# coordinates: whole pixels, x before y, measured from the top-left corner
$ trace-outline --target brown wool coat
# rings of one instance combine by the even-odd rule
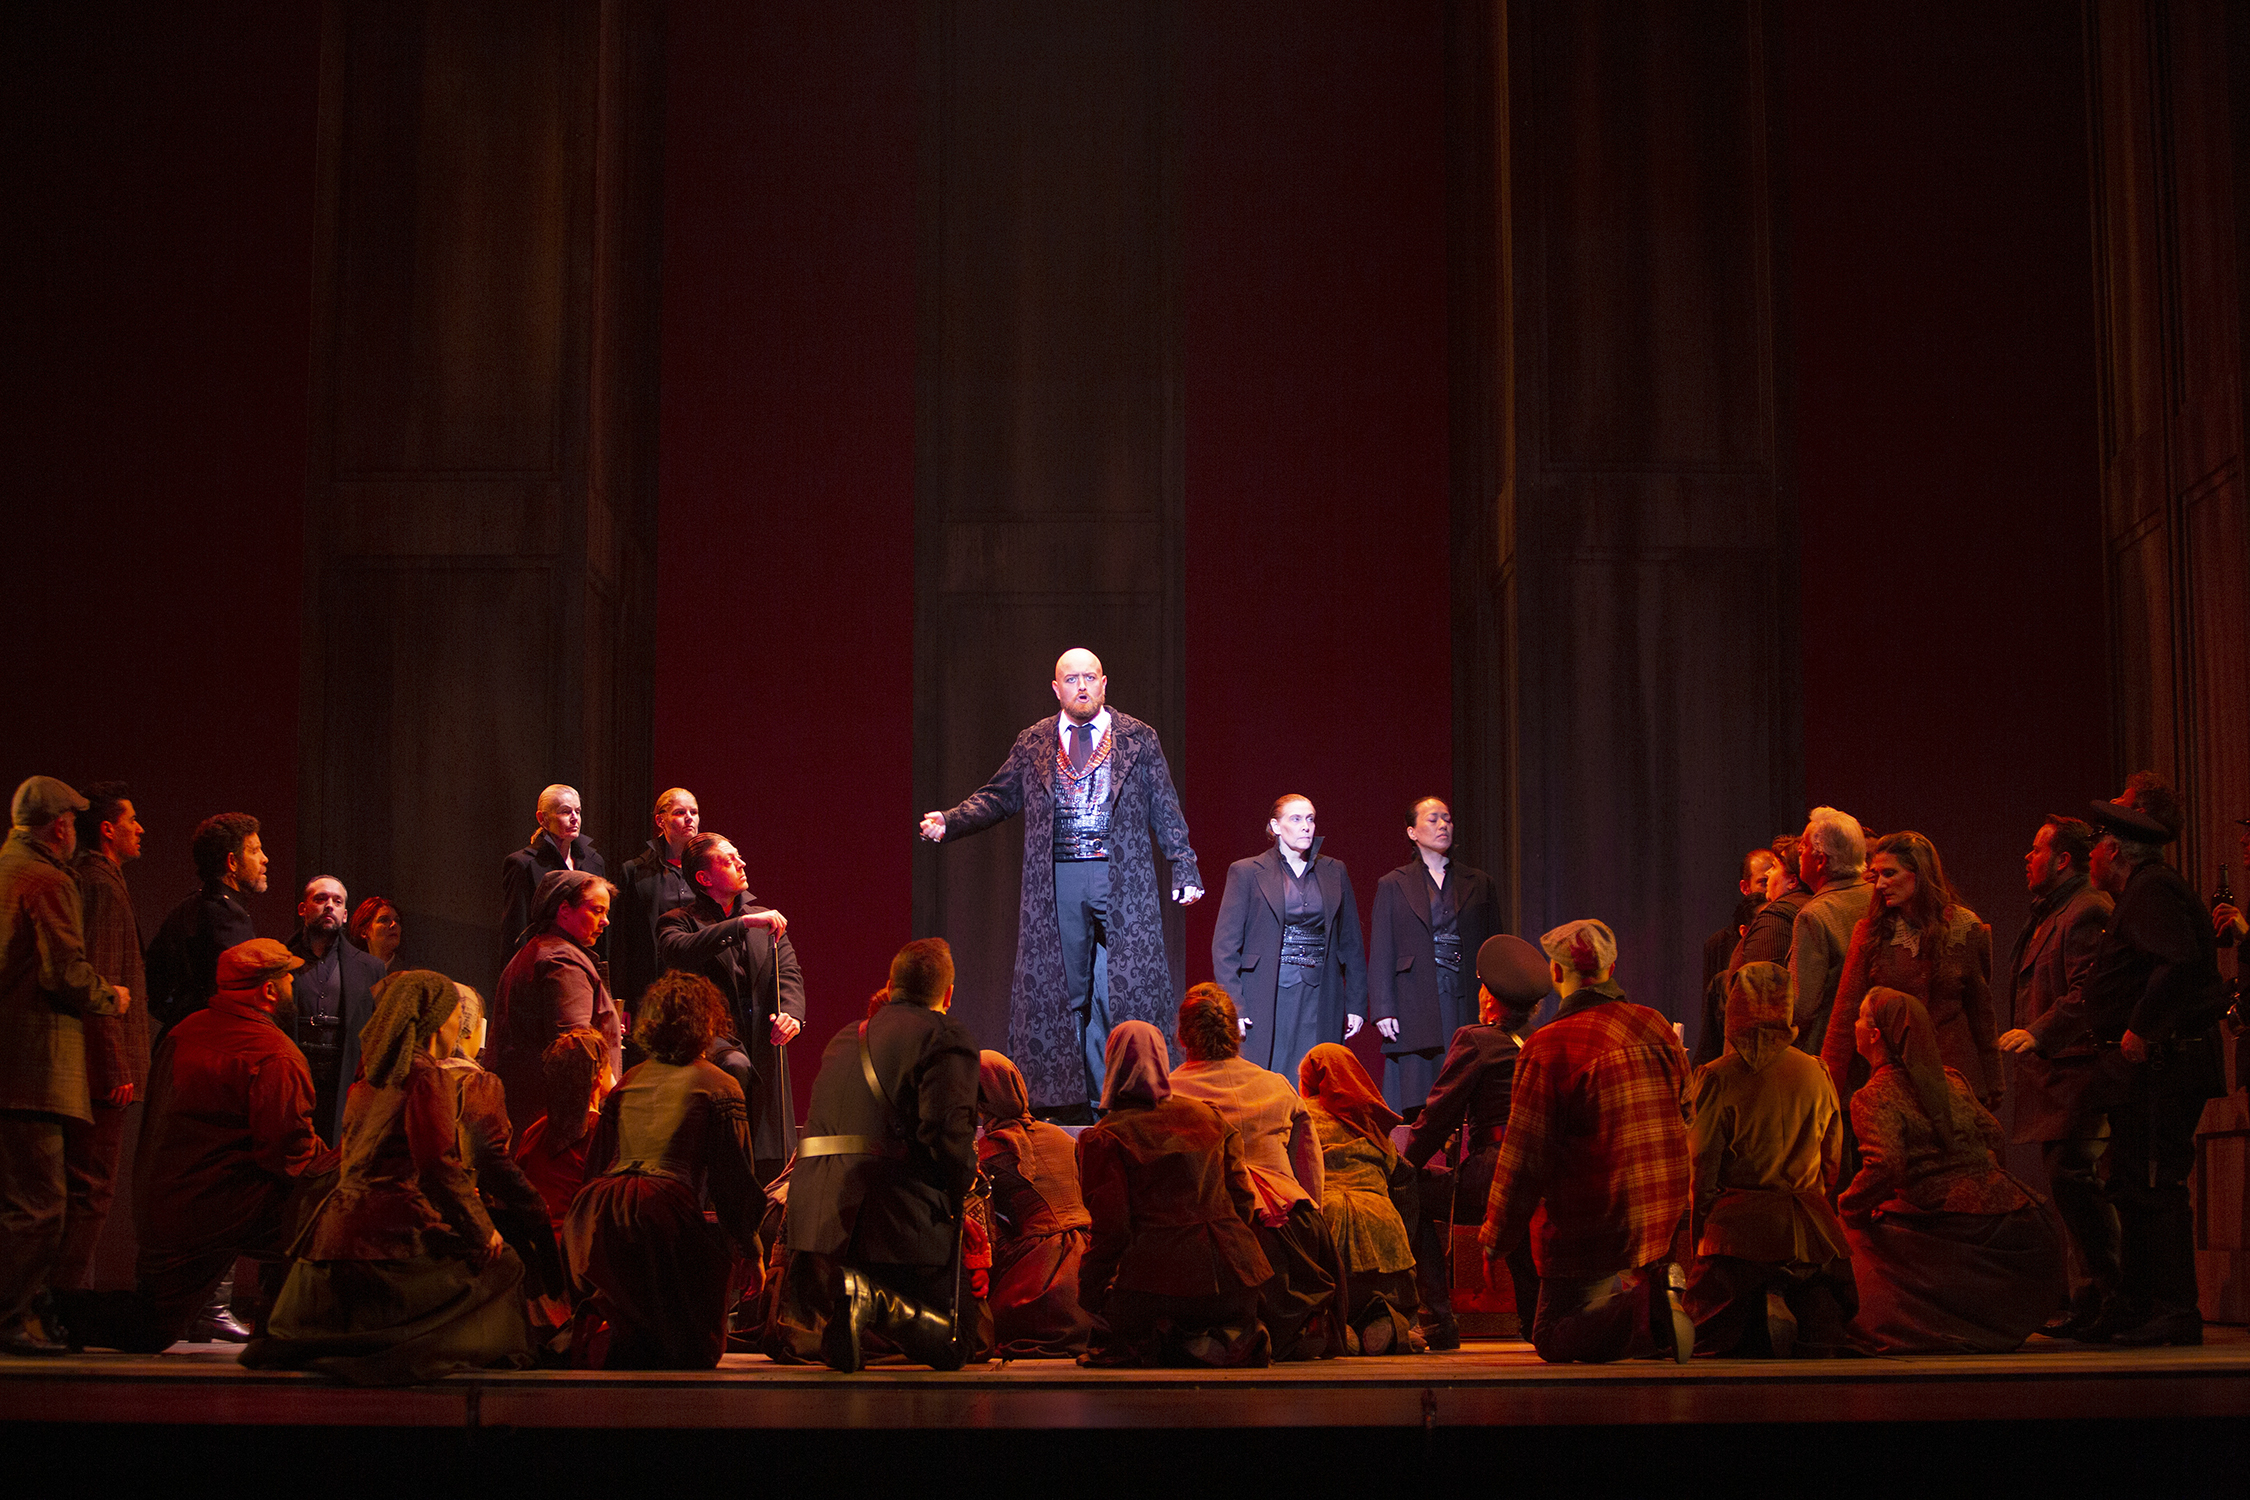
[[[85,957],[79,886],[60,858],[21,830],[12,830],[0,848],[0,1109],[28,1111],[92,1121],[83,1017],[117,1014],[116,992]]]

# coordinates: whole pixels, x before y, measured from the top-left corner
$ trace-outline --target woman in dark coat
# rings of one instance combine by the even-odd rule
[[[1310,1051],[1300,1068],[1299,1091],[1308,1105],[1324,1151],[1322,1206],[1345,1280],[1342,1301],[1347,1332],[1346,1353],[1408,1353],[1421,1339],[1414,1331],[1416,1308],[1415,1265],[1406,1223],[1418,1215],[1414,1169],[1399,1155],[1388,1135],[1401,1118],[1389,1108],[1354,1053],[1340,1044],[1324,1044]]]
[[[1889,835],[1875,842],[1866,866],[1875,891],[1866,914],[1855,927],[1820,1053],[1844,1109],[1867,1072],[1853,1048],[1854,1021],[1862,998],[1877,986],[1912,994],[1927,1009],[1943,1065],[1960,1073],[1983,1105],[1997,1109],[2004,1086],[1990,994],[1991,929],[1954,896],[1935,848],[1920,834],[1908,831]]]
[[[1873,1071],[1850,1106],[1862,1156],[1859,1172],[1838,1198],[1860,1302],[1850,1330],[1857,1345],[1877,1353],[2004,1352],[2015,1348],[2050,1315],[2065,1291],[2061,1248],[2039,1197],[1997,1164],[2005,1139],[1997,1120],[1977,1101],[1965,1078],[1941,1062],[1934,1028],[1920,1000],[1897,990],[1876,988],[1865,997],[1855,1018],[1855,1043]]]
[[[1259,1289],[1272,1272],[1251,1228],[1256,1202],[1238,1134],[1211,1105],[1171,1093],[1166,1044],[1153,1025],[1129,1020],[1111,1029],[1106,1046],[1102,1120],[1077,1139],[1079,1174],[1093,1237],[1080,1271],[1081,1302],[1098,1320],[1087,1365],[1266,1366],[1270,1361],[1267,1333],[1258,1316]]]
[[[635,1041],[648,1055],[606,1099],[586,1159],[586,1176],[563,1230],[577,1301],[571,1343],[573,1366],[610,1369],[711,1369],[724,1353],[732,1245],[755,1261],[765,1201],[752,1162],[745,1102],[739,1084],[702,1056],[726,1016],[724,1001],[708,979],[674,972],[649,986],[636,1019]],[[716,1209],[717,1226],[703,1216],[706,1200]]]
[[[1003,1054],[988,1050],[980,1052],[978,1112],[985,1126],[977,1147],[980,1168],[990,1182],[992,1235],[989,1295],[996,1353],[1003,1359],[1073,1357],[1085,1352],[1092,1323],[1079,1301],[1081,1261],[1091,1240],[1090,1217],[1081,1198],[1074,1142],[1066,1130],[1031,1117],[1026,1084],[1019,1070]]]
[[[1274,842],[1263,855],[1230,864],[1211,944],[1215,979],[1232,996],[1246,1026],[1241,1055],[1252,1063],[1292,1079],[1305,1055],[1317,1044],[1351,1039],[1361,1028],[1368,1008],[1366,951],[1351,881],[1341,862],[1320,854],[1315,810],[1308,798],[1290,793],[1275,801],[1265,830]]]
[[[292,1266],[263,1336],[245,1347],[241,1363],[252,1368],[310,1368],[356,1384],[383,1385],[429,1380],[462,1368],[525,1367],[531,1363],[520,1261],[493,1225],[481,1198],[461,1124],[459,1089],[439,1062],[456,1051],[462,1021],[453,981],[425,969],[386,977],[376,993],[376,1010],[362,1033],[362,1077],[347,1094],[340,1183],[317,1211],[304,1254]]]
[[[524,944],[507,964],[497,988],[492,1020],[492,1069],[504,1083],[510,1120],[519,1131],[546,1113],[542,1058],[554,1039],[576,1027],[592,1028],[603,1036],[612,1075],[622,1074],[622,1020],[593,950],[608,922],[615,887],[598,875],[582,871],[555,871],[541,879]]]

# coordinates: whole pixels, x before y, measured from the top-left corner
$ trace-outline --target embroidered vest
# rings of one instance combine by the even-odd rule
[[[1056,863],[1107,860],[1113,763],[1114,726],[1105,734],[1082,770],[1072,772],[1067,751],[1057,743],[1054,780],[1053,858]]]

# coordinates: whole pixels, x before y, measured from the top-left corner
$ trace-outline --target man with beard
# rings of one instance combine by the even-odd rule
[[[246,813],[222,813],[203,820],[194,831],[190,847],[201,886],[170,911],[150,946],[146,960],[152,1019],[166,1027],[203,1006],[215,990],[218,954],[256,936],[243,897],[266,891],[268,860],[260,840],[258,819]]]
[[[306,883],[298,909],[299,925],[286,946],[305,963],[294,979],[294,1003],[276,1017],[304,1054],[315,1085],[315,1125],[341,1141],[343,1100],[358,1070],[360,1032],[374,1012],[372,989],[385,975],[383,964],[364,950],[341,940],[349,907],[348,893],[341,880],[323,874]]]
[[[87,808],[87,800],[56,778],[34,775],[17,787],[11,803],[11,830],[0,852],[0,1354],[59,1355],[65,1347],[47,1324],[50,1285],[65,1238],[68,1208],[67,1135],[72,1126],[93,1124],[85,1066],[83,1016],[122,1013],[131,1001],[84,958],[78,890],[67,865],[77,837],[73,813]]]
[[[2195,889],[2162,858],[2162,847],[2178,837],[2181,811],[2169,785],[2145,785],[2139,772],[2125,802],[2095,802],[2089,821],[2102,832],[2088,857],[2092,883],[2115,898],[2114,909],[2083,985],[2054,1008],[2038,1028],[2038,1052],[2053,1058],[2084,1038],[2104,1051],[2096,1067],[2111,1129],[2108,1195],[2119,1217],[2119,1289],[2105,1312],[2072,1335],[2081,1341],[2187,1345],[2202,1343],[2188,1177],[2194,1166],[2194,1133],[2206,1100],[2224,1087],[2217,1023],[2225,1005],[2211,918]]]
[[[644,850],[624,866],[618,881],[618,915],[612,926],[612,992],[623,1007],[632,1010],[642,992],[664,971],[658,957],[657,928],[664,914],[694,901],[696,890],[680,866],[687,846],[700,833],[700,807],[693,793],[675,786],[658,795],[653,814],[655,832]]]
[[[783,915],[757,902],[747,889],[745,864],[730,840],[718,834],[700,834],[687,845],[680,866],[697,890],[692,903],[666,913],[658,925],[658,954],[662,968],[697,974],[711,980],[727,1001],[731,1022],[728,1033],[714,1039],[706,1058],[739,1082],[749,1106],[755,1164],[761,1182],[770,1182],[795,1149],[797,1134],[785,1047],[803,1027],[804,999],[801,974]]]
[[[992,781],[951,810],[924,813],[918,834],[931,843],[973,834],[1020,812],[1024,817],[1022,884],[1006,1053],[1024,1074],[1035,1112],[1063,1123],[1090,1123],[1104,1082],[1106,1035],[1113,1022],[1139,1018],[1165,1030],[1173,1020],[1178,1001],[1165,944],[1150,834],[1169,862],[1171,899],[1188,906],[1203,896],[1196,859],[1157,735],[1148,724],[1106,707],[1106,676],[1096,655],[1079,647],[1058,657],[1052,687],[1061,712],[1022,731]]]
[[[125,1348],[160,1349],[184,1336],[239,1255],[263,1261],[274,1291],[303,1207],[318,1202],[338,1163],[315,1129],[313,1081],[303,1055],[275,1021],[292,999],[292,974],[305,962],[273,940],[253,940],[227,949],[216,962],[214,997],[164,1034],[152,1064],[150,1097],[135,1160],[134,1204],[139,1241],[138,1288],[154,1321],[151,1327],[117,1341]]]

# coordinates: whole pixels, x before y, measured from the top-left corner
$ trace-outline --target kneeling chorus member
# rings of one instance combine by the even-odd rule
[[[1789,1356],[1801,1337],[1807,1352],[1840,1352],[1845,1344],[1844,1323],[1856,1305],[1845,1237],[1829,1201],[1842,1156],[1842,1125],[1832,1086],[1822,1065],[1793,1047],[1795,994],[1788,970],[1773,962],[1746,964],[1729,979],[1724,1053],[1696,1076],[1694,1116],[1690,1127],[1697,1261],[1686,1298],[1703,1353]]]
[[[996,1354],[1003,1359],[1078,1357],[1087,1347],[1092,1322],[1079,1301],[1080,1267],[1090,1240],[1090,1218],[1080,1192],[1074,1142],[1066,1130],[1031,1116],[1027,1088],[1021,1073],[1003,1054],[981,1051],[978,1112],[985,1125],[977,1144],[979,1166],[991,1185],[992,1246],[989,1296]]]
[[[635,1040],[648,1055],[608,1095],[586,1156],[586,1181],[573,1203],[563,1232],[578,1302],[570,1345],[574,1367],[617,1369],[711,1369],[725,1348],[728,1280],[733,1258],[728,1239],[754,1262],[760,1255],[757,1231],[766,1206],[749,1153],[746,1111],[738,1085],[703,1056],[726,1011],[714,987],[699,977],[671,972],[649,986],[636,1019]],[[705,1201],[716,1211],[717,1225],[705,1221]]]
[[[1335,1245],[1321,1208],[1324,1192],[1323,1149],[1310,1111],[1289,1081],[1240,1057],[1241,1030],[1235,1006],[1222,987],[1206,981],[1191,988],[1180,1009],[1176,1037],[1187,1061],[1169,1074],[1174,1095],[1209,1102],[1239,1134],[1257,1203],[1254,1225],[1261,1247],[1277,1274],[1262,1287],[1260,1307],[1277,1362],[1326,1358],[1344,1351],[1337,1292],[1341,1278]]]
[[[1685,1130],[1686,1055],[1670,1024],[1659,1012],[1631,1003],[1613,978],[1617,944],[1606,924],[1582,918],[1551,930],[1540,939],[1562,1000],[1554,1019],[1530,1037],[1517,1061],[1510,1113],[1480,1239],[1488,1260],[1500,1258],[1529,1237],[1542,1287],[1531,1334],[1535,1350],[1548,1362],[1604,1362],[1626,1357],[1669,1356],[1684,1364],[1692,1355],[1694,1331],[1680,1298],[1685,1279],[1672,1257],[1690,1197]]]
[[[1389,1132],[1402,1122],[1381,1098],[1356,1056],[1341,1044],[1327,1043],[1313,1049],[1300,1067],[1300,1085],[1324,1150],[1322,1209],[1334,1240],[1343,1283],[1342,1310],[1347,1329],[1344,1351],[1375,1355],[1409,1352],[1415,1320],[1414,1261],[1406,1224],[1417,1216],[1414,1174],[1394,1149]]]
[[[1486,939],[1475,956],[1479,987],[1479,1022],[1456,1031],[1422,1113],[1411,1125],[1403,1157],[1420,1174],[1414,1246],[1423,1333],[1433,1351],[1459,1347],[1459,1327],[1452,1313],[1450,1249],[1454,1224],[1481,1224],[1510,1109],[1514,1070],[1532,1014],[1551,989],[1547,963],[1541,952],[1520,937],[1503,934]],[[1538,1300],[1538,1279],[1527,1244],[1510,1251],[1506,1258],[1517,1313],[1527,1337]],[[1450,1168],[1429,1165],[1458,1129],[1461,1137]]]
[[[863,1365],[862,1336],[877,1332],[915,1361],[956,1370],[967,1356],[967,1301],[960,1258],[963,1204],[978,1170],[973,1142],[979,1054],[968,1032],[948,1015],[954,990],[951,951],[940,938],[908,943],[891,961],[887,1003],[837,1033],[825,1049],[791,1183],[787,1228],[791,1299],[812,1318],[826,1317],[820,1357],[832,1368],[852,1373]]]
[[[291,1267],[264,1334],[245,1347],[240,1362],[251,1368],[313,1368],[356,1385],[388,1385],[434,1380],[458,1368],[527,1367],[531,1359],[521,1263],[486,1213],[459,1120],[460,1094],[439,1063],[458,1049],[462,1023],[458,990],[448,978],[428,970],[408,970],[385,978],[362,1040],[362,1078],[348,1091],[340,1181],[320,1207],[303,1252]]]
[[[1172,1093],[1164,1038],[1146,1022],[1125,1021],[1108,1033],[1102,1119],[1078,1137],[1080,1178],[1092,1222],[1093,1242],[1081,1269],[1082,1301],[1099,1320],[1086,1364],[1109,1366],[1263,1367],[1270,1362],[1268,1338],[1258,1316],[1259,1289],[1273,1272],[1252,1230],[1257,1206],[1239,1135],[1211,1105]]]

